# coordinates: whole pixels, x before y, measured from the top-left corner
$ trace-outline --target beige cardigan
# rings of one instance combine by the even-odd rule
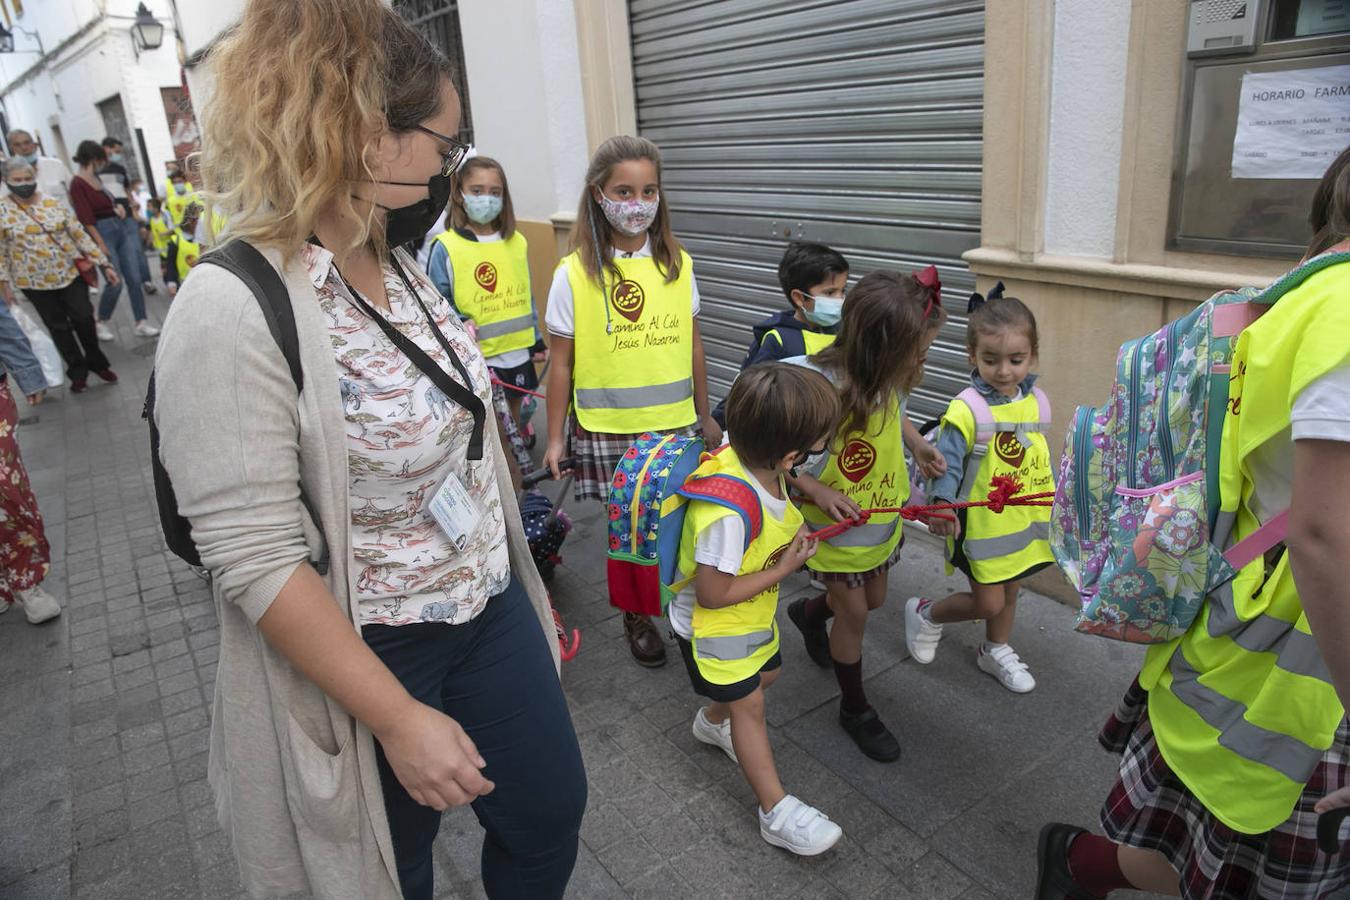
[[[321,520],[332,557],[326,582],[356,628],[358,617],[351,546],[345,423],[329,335],[305,267],[296,258],[283,269],[279,253],[265,254],[283,274],[295,310],[305,388],[299,399],[283,358],[251,293],[235,276],[216,266],[200,265],[187,277],[166,321],[156,357],[156,420],[162,435],[161,455],[206,567],[210,570],[221,631],[208,769],[221,825],[233,844],[245,888],[256,898],[310,891],[319,898],[398,898],[400,893],[371,734],[267,644],[255,626],[297,566],[318,555],[318,532],[298,501],[301,481]],[[530,596],[558,666],[557,648],[548,600],[527,546],[497,430],[489,425],[490,447],[507,526],[512,570]]]

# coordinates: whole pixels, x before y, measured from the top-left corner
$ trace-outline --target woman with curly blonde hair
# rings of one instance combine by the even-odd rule
[[[559,680],[551,614],[525,539],[496,429],[484,427],[491,387],[484,359],[445,301],[399,245],[424,234],[444,208],[452,176],[467,147],[455,139],[461,108],[445,60],[379,0],[250,0],[239,23],[209,55],[216,83],[205,116],[202,174],[206,197],[228,217],[226,240],[244,240],[262,252],[284,281],[295,317],[303,386],[299,389],[255,299],[240,278],[218,266],[198,265],[185,280],[163,331],[156,366],[161,457],[204,564],[211,571],[221,634],[209,771],[223,828],[230,835],[246,889],[258,897],[307,892],[322,898],[432,897],[432,847],[443,809],[471,803],[484,829],[481,878],[488,897],[561,897],[574,864],[587,783]]]

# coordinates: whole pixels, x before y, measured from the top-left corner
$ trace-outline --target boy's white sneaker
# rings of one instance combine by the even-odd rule
[[[731,722],[729,717],[719,724],[714,724],[705,717],[705,708],[700,708],[697,713],[692,725],[693,736],[699,741],[722,749],[733,762],[739,764],[735,752],[731,736]]]
[[[758,811],[761,835],[769,844],[786,849],[800,856],[815,856],[833,847],[842,837],[842,829],[821,811],[804,803],[792,795],[787,795],[767,813]]]
[[[61,614],[62,610],[57,600],[39,585],[29,589],[17,592],[18,599],[22,604],[28,621],[33,624],[40,624],[55,618]]]
[[[1016,693],[1025,693],[1035,689],[1036,683],[1026,665],[1008,644],[994,645],[982,643],[977,654],[977,665],[981,670],[997,679],[1005,688]]]
[[[942,625],[930,621],[921,614],[919,607],[923,598],[913,597],[906,602],[906,642],[909,654],[917,662],[924,664],[931,663],[935,656],[937,646],[941,638],[943,629]]]

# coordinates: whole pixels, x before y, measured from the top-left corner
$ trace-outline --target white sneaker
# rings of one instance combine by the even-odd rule
[[[810,586],[814,589],[821,592],[825,592],[827,589],[825,582],[812,575],[809,580]]]
[[[804,803],[792,795],[787,795],[767,813],[759,811],[760,832],[764,840],[772,845],[783,848],[802,856],[815,856],[833,847],[843,836],[842,829],[822,812]]]
[[[920,613],[919,608],[922,598],[912,597],[906,602],[906,642],[909,654],[918,663],[927,664],[933,661],[937,647],[942,635],[943,626],[930,621]]]
[[[1004,644],[992,648],[986,643],[982,643],[977,654],[977,665],[981,670],[997,679],[1005,688],[1016,693],[1026,693],[1034,689],[1036,684],[1026,665],[1009,645]]]
[[[695,738],[701,742],[722,749],[733,762],[739,764],[732,742],[730,716],[720,724],[711,723],[705,716],[705,708],[700,708],[692,724],[692,732]]]
[[[115,335],[105,322],[100,320],[96,322],[96,330],[97,336],[100,341],[109,342],[115,340]]]
[[[27,590],[17,592],[18,601],[22,603],[28,621],[33,624],[39,624],[55,618],[61,614],[62,610],[57,600],[39,585]]]
[[[150,324],[145,320],[136,323],[134,330],[136,335],[144,337],[153,337],[160,334],[160,329]]]
[[[14,605],[13,602],[0,599],[0,616],[9,611],[12,605]]]

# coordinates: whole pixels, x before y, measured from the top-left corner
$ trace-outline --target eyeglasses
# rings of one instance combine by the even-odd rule
[[[463,163],[471,149],[471,145],[441,134],[421,125],[415,125],[414,128],[448,145],[451,149],[441,152],[442,164],[441,176],[446,177],[453,175]]]

